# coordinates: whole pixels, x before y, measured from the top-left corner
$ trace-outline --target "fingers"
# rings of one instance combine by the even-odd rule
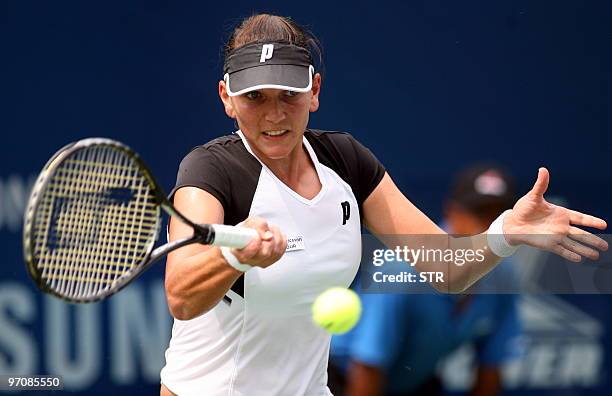
[[[242,227],[247,227],[255,229],[259,235],[262,240],[268,239],[271,237],[265,232],[269,231],[269,227],[267,222],[265,219],[258,217],[250,217],[242,223]]]
[[[603,239],[591,233],[576,227],[570,226],[570,232],[569,237],[583,244],[587,245],[592,246],[602,251],[608,251],[608,243]]]
[[[268,224],[264,219],[257,217],[253,217],[243,221],[242,226],[252,228],[258,232],[259,238],[255,238],[243,249],[236,250],[235,255],[241,263],[265,268],[279,260],[285,252],[287,241],[284,235],[277,226]]]
[[[592,260],[595,260],[599,258],[599,253],[595,250],[582,244],[581,244],[574,240],[567,237],[562,239],[560,245],[566,249],[578,255],[579,255],[579,261],[582,257],[586,257]]]
[[[573,210],[569,210],[570,218],[570,223],[572,224],[594,228],[601,229],[606,229],[607,223],[602,219]]]
[[[254,265],[265,268],[279,260],[285,252],[287,242],[285,237],[277,226],[271,224],[268,229],[264,234],[259,252],[254,259]]]
[[[260,254],[264,256],[269,256],[275,254],[278,236],[280,232],[277,226],[269,225],[267,230],[262,234],[261,241],[262,241],[260,250]]]
[[[558,235],[555,242],[551,243],[551,238],[547,236],[549,242],[547,249],[570,261],[576,262],[580,262],[583,257],[596,261],[599,257],[599,250],[604,251],[608,250],[608,243],[603,239],[595,235],[576,227],[570,226],[569,232],[566,236]]]
[[[271,231],[273,236],[271,241],[274,245],[273,248],[274,255],[276,256],[276,260],[280,259],[280,258],[284,253],[286,249],[287,243],[287,239],[285,235],[280,231],[279,227],[275,226],[271,226]]]
[[[542,198],[548,187],[549,183],[549,177],[550,179],[549,173],[547,169],[541,166],[538,171],[538,176],[536,181],[531,191],[535,195],[536,195]]]
[[[580,262],[581,260],[581,256],[575,252],[571,251],[564,247],[560,244],[556,245],[551,250],[551,251],[568,260],[574,262]]]

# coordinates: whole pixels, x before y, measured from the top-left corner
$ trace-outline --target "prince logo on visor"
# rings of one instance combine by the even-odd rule
[[[229,53],[225,60],[224,67],[224,78],[228,95],[235,96],[259,89],[278,89],[299,92],[309,92],[312,88],[312,81],[314,73],[314,68],[310,52],[305,48],[291,44],[279,42],[272,43],[253,43],[235,49]]]
[[[267,59],[271,59],[273,54],[274,49],[274,45],[272,44],[266,44],[264,45],[263,45],[260,59],[260,63],[264,63]]]

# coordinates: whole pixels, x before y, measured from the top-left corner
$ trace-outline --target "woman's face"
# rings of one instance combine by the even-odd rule
[[[263,89],[232,97],[228,96],[224,81],[219,82],[219,94],[229,117],[236,119],[239,127],[248,140],[251,147],[258,155],[262,155],[270,159],[279,159],[288,157],[292,152],[301,148],[302,137],[309,119],[309,113],[317,110],[319,105],[318,98],[321,80],[320,74],[315,74],[311,91],[303,93],[273,89]]]

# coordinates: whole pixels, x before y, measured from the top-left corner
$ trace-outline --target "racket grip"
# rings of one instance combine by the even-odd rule
[[[258,235],[256,230],[251,228],[223,225],[215,224],[210,226],[213,228],[215,234],[212,245],[239,248],[239,249],[245,247],[254,238]]]

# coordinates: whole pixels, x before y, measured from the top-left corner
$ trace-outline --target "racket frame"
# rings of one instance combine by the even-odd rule
[[[43,168],[37,179],[31,192],[24,218],[23,242],[24,258],[28,272],[38,288],[42,291],[72,303],[87,303],[102,300],[118,292],[147,270],[153,263],[171,251],[193,243],[211,244],[214,240],[214,229],[209,225],[199,225],[192,222],[174,208],[146,164],[137,153],[127,146],[114,140],[106,138],[87,138],[68,144],[55,153]],[[33,224],[40,206],[40,201],[45,190],[55,174],[60,164],[74,153],[90,146],[109,146],[123,152],[133,160],[139,171],[146,179],[154,196],[157,207],[157,223],[151,240],[146,247],[146,252],[141,262],[132,270],[115,280],[112,285],[103,292],[90,297],[72,298],[58,292],[50,287],[43,277],[34,253],[35,240],[34,242]],[[178,218],[183,222],[193,227],[194,233],[192,237],[184,238],[170,242],[155,248],[163,223],[162,216],[160,208],[170,215]]]

